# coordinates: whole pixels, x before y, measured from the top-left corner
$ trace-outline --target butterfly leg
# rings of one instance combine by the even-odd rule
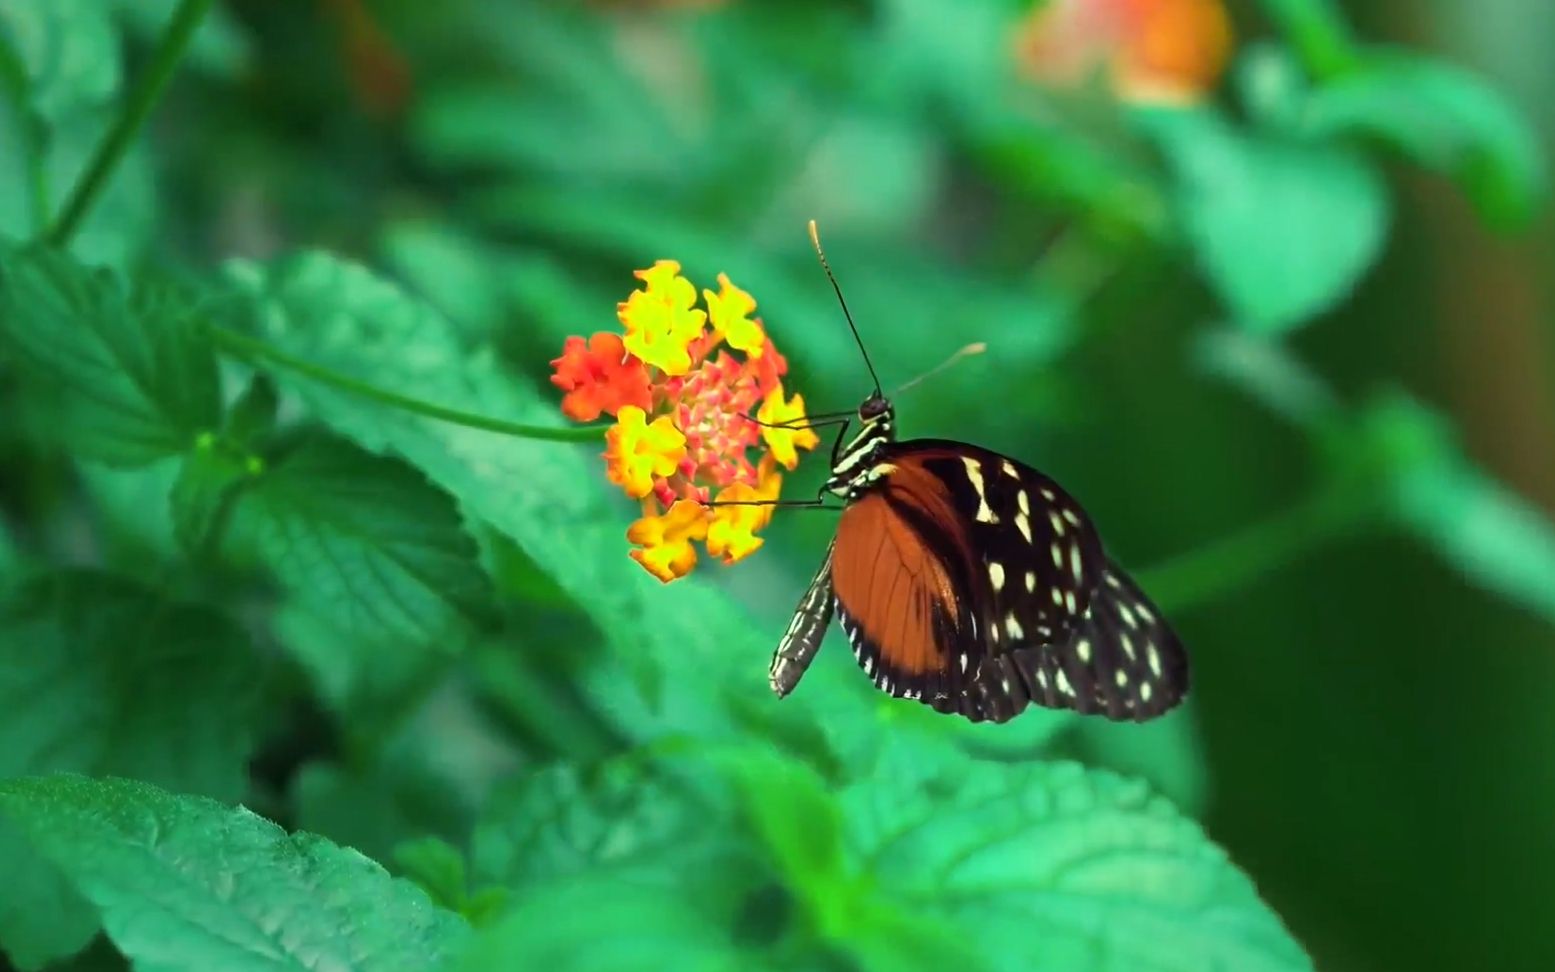
[[[769,670],[769,681],[773,690],[781,699],[795,688],[822,643],[833,614],[834,600],[831,576],[832,550],[829,546],[822,564],[796,609],[793,620],[775,652]]]

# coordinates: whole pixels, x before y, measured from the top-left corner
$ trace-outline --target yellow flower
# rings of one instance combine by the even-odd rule
[[[714,505],[712,509],[712,518],[707,528],[706,547],[710,555],[720,557],[725,564],[733,564],[758,549],[765,542],[754,534],[770,523],[773,511],[772,505]],[[721,491],[717,497],[717,503],[758,501],[769,504],[777,499],[781,488],[782,474],[775,472],[775,464],[770,455],[763,459],[760,469],[760,484],[757,488],[744,483],[737,483]]]
[[[672,474],[686,454],[686,438],[668,416],[660,416],[650,424],[645,421],[645,412],[637,406],[629,405],[619,409],[617,423],[606,432],[607,448],[604,454],[607,464],[607,474],[611,481],[620,484],[628,495],[634,498],[644,498],[652,491],[655,477],[665,477]]]
[[[719,273],[720,292],[716,294],[704,288],[703,295],[708,308],[710,322],[716,336],[726,341],[732,347],[743,352],[751,359],[760,358],[765,342],[765,335],[760,323],[748,317],[756,309],[756,302],[750,294],[732,283],[727,274]]]
[[[633,523],[627,531],[628,541],[642,549],[630,550],[630,556],[661,581],[667,583],[690,572],[698,559],[692,542],[706,538],[709,532],[705,509],[695,501],[682,499],[676,501],[665,514],[646,516]]]
[[[649,269],[635,271],[635,275],[645,282],[645,289],[632,292],[626,301],[618,304],[618,317],[626,331],[623,341],[626,351],[670,376],[685,375],[694,364],[687,346],[702,336],[707,313],[693,307],[696,297],[695,287],[680,274],[680,263],[672,260],[659,260]]]
[[[774,458],[786,468],[794,470],[798,461],[796,449],[814,449],[819,443],[819,439],[813,430],[805,427],[791,427],[795,423],[802,423],[805,417],[803,396],[797,393],[786,404],[781,386],[773,389],[766,397],[758,410],[756,418],[760,422],[762,435]]]

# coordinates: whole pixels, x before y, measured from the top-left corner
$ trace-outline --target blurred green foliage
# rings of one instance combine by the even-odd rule
[[[1539,228],[1548,187],[1539,136],[1491,84],[1435,55],[1364,43],[1334,2],[1286,0],[1232,6],[1243,39],[1222,90],[1184,104],[1121,103],[1100,83],[1060,92],[1023,77],[1009,51],[1031,3],[934,0],[715,4],[695,9],[573,2],[0,0],[0,872],[0,950],[12,968],[613,968],[1450,969],[1493,952],[1502,968],[1547,968],[1555,958],[1537,923],[1495,920],[1555,896],[1555,834],[1537,825],[1555,795],[1542,738],[1517,753],[1555,689],[1555,528],[1479,460],[1406,354],[1430,286],[1390,268],[1420,228],[1417,200],[1456,192],[1492,230]],[[625,556],[630,509],[603,479],[597,442],[564,427],[545,374],[565,335],[606,329],[636,267],[675,257],[701,282],[724,270],[754,294],[812,409],[845,407],[866,392],[863,370],[801,231],[815,215],[887,385],[977,339],[993,349],[902,398],[909,434],[956,436],[1022,456],[1071,484],[1182,631],[1197,666],[1192,704],[1156,724],[1114,726],[1036,710],[1005,726],[974,726],[877,695],[841,653],[825,652],[794,697],[778,703],[765,687],[765,661],[832,525],[822,517],[780,516],[758,557],[661,587]],[[800,496],[824,475],[811,459],[789,485]]]

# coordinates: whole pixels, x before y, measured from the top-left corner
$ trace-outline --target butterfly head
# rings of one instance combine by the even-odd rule
[[[824,490],[850,500],[890,471],[884,459],[884,452],[887,445],[895,439],[895,409],[889,400],[877,392],[872,394],[861,403],[858,409],[859,431],[835,453],[831,475],[824,486]]]

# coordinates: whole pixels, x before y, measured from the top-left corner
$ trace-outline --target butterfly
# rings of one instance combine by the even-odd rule
[[[835,536],[771,660],[770,685],[780,698],[794,690],[824,639],[833,617],[838,618],[863,672],[884,692],[972,720],[1005,722],[1034,704],[1141,722],[1164,713],[1182,701],[1189,685],[1186,650],[1154,604],[1106,553],[1092,521],[1078,502],[1048,476],[1012,458],[967,443],[940,439],[897,440],[895,409],[875,378],[875,390],[855,411],[840,416],[830,472],[821,491],[844,501]],[[810,235],[829,279],[842,301],[812,220]],[[844,301],[843,310],[873,379],[875,373]],[[856,418],[860,430],[843,445],[847,427]]]

